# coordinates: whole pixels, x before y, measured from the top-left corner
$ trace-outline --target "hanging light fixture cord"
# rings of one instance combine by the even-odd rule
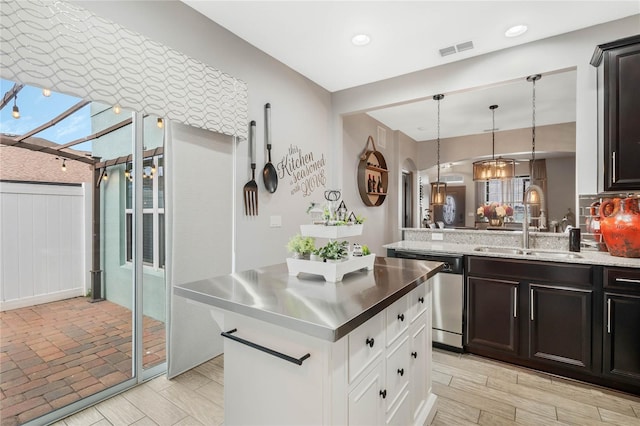
[[[442,96],[438,95],[437,102],[437,182],[440,182],[440,103],[441,97]]]
[[[530,167],[530,172],[531,176],[530,179],[533,184],[535,180],[534,177],[535,150],[536,128],[535,122],[536,120],[536,81],[541,78],[541,74],[535,74],[527,77],[527,81],[533,82],[532,97],[532,159]]]
[[[492,160],[495,160],[495,110],[497,107],[497,105],[493,105],[489,107],[492,111]]]

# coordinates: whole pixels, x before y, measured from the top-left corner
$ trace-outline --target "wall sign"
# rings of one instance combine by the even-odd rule
[[[285,156],[276,165],[279,180],[290,183],[290,191],[292,195],[299,193],[304,197],[308,197],[315,191],[319,189],[323,190],[326,184],[326,172],[325,174],[326,161],[323,153],[319,157],[312,152],[304,152],[299,146],[291,144]]]

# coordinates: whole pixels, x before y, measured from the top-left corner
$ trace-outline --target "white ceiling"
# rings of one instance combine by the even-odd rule
[[[180,0],[276,59],[332,92],[456,61],[640,13],[640,1],[578,1],[305,1],[248,1]],[[491,127],[491,116],[488,105],[499,104],[496,114],[496,127],[504,130],[531,125],[531,83],[518,83],[448,96],[441,103],[441,138],[479,133]],[[539,99],[538,125],[575,121],[575,82],[568,84],[566,79],[576,77],[571,74],[564,76],[545,76],[537,84]],[[402,131],[417,141],[435,139],[436,132],[432,122],[435,115],[435,101],[426,101],[370,112],[371,116],[393,129]],[[439,53],[439,49],[468,41],[473,41],[474,49],[443,57]],[[506,38],[504,31],[514,24],[526,24],[529,30],[520,37]],[[372,38],[369,45],[357,48],[350,40],[357,33],[367,33]]]
[[[502,131],[530,127],[532,123],[533,85],[524,78],[522,80],[445,96],[440,102],[441,112],[441,138],[476,134],[492,131],[492,114],[489,105],[499,105],[495,112],[495,123],[496,131]],[[570,71],[546,75],[536,82],[536,126],[572,122],[576,120],[576,71]],[[432,140],[437,138],[437,102],[431,99],[367,112],[369,115],[392,129],[401,131],[416,141]]]

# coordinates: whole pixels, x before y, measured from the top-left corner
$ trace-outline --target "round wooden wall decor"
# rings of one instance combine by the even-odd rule
[[[386,161],[382,153],[376,150],[372,136],[369,136],[366,144],[364,153],[360,156],[360,160],[358,168],[358,187],[361,198],[365,205],[370,206],[378,206],[382,205],[386,198],[388,186],[388,171]],[[372,150],[367,150],[369,142],[371,142]]]

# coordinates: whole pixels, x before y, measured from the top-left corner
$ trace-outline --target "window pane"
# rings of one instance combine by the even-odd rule
[[[132,209],[133,207],[133,200],[132,202],[133,194],[133,179],[130,173],[128,178],[125,174],[126,180],[125,178],[126,202],[126,209]],[[126,167],[126,171],[127,170],[131,173],[131,165],[127,163]]]
[[[149,158],[144,160],[143,165],[143,208],[153,208],[153,175],[155,174],[153,170],[153,159]]]
[[[153,263],[153,256],[154,252],[153,245],[153,214],[143,214],[143,262],[148,263]]]
[[[164,214],[159,214],[159,227],[158,234],[159,242],[158,240],[159,260],[159,268],[164,268],[165,264],[165,219]]]
[[[158,179],[158,208],[164,208],[164,160],[163,156],[159,156],[161,157],[157,157],[158,165],[157,173]]]
[[[126,213],[126,261],[131,262],[132,260],[132,244],[133,236],[132,217],[132,213]]]

